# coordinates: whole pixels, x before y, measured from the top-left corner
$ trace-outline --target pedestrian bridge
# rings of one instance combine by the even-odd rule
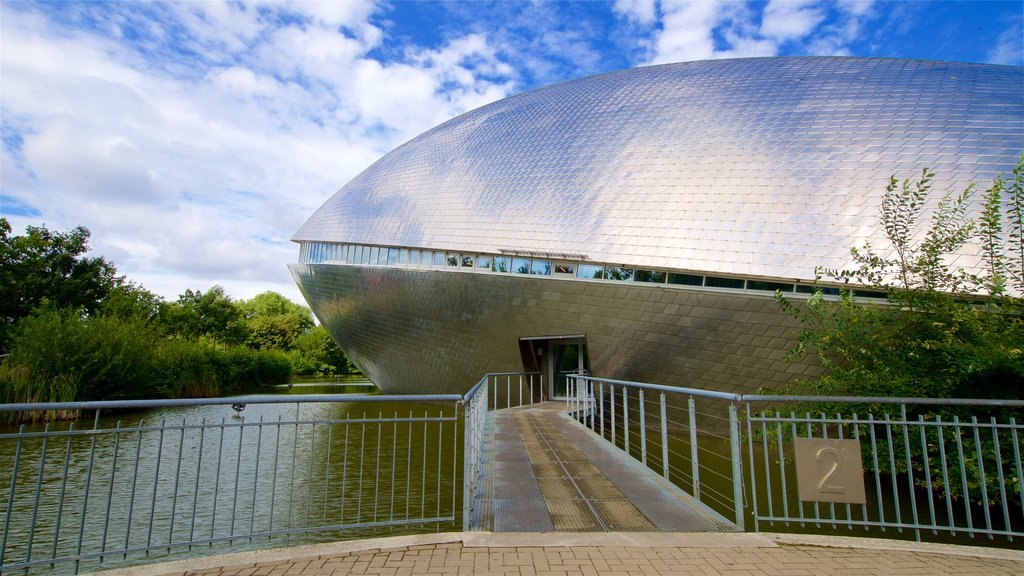
[[[735,525],[637,461],[595,436],[566,414],[564,402],[545,402],[491,413],[492,435],[488,435],[484,452],[484,470],[470,525],[470,529],[500,532],[659,531],[737,531]]]
[[[0,405],[0,418],[22,420],[27,411],[79,414],[77,420],[46,423],[28,422],[0,427],[0,573],[73,573],[214,554],[399,534],[434,532],[634,533],[772,531],[838,534],[1016,547],[1024,537],[1024,502],[1020,413],[1024,401],[876,398],[746,396],[573,375],[564,400],[545,401],[539,373],[487,374],[465,395],[393,396],[371,395],[294,395],[208,399]],[[819,446],[809,482],[800,476],[798,446]],[[828,413],[777,409],[800,402],[829,407]],[[974,415],[948,417],[950,407]]]

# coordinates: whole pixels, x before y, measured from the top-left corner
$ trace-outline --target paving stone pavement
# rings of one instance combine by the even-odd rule
[[[743,575],[814,576],[923,576],[1024,575],[1024,551],[923,544],[887,540],[762,534],[677,534],[631,533],[590,534],[524,534],[470,533],[401,537],[236,554],[115,570],[105,576],[226,576],[467,575],[566,576],[604,575],[611,576],[739,576]]]

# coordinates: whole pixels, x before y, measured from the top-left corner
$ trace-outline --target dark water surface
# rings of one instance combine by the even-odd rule
[[[81,421],[52,423],[47,437],[29,435],[47,430],[42,424],[0,428],[0,496],[5,565],[58,557],[69,560],[33,567],[29,573],[88,571],[119,565],[205,554],[374,536],[457,529],[461,521],[459,442],[461,437],[461,415],[451,403],[349,402],[345,397],[375,393],[371,383],[360,377],[328,382],[306,380],[260,392],[282,395],[282,404],[248,404],[239,414],[229,406],[165,407],[94,418],[90,412]],[[287,397],[299,394],[336,394],[339,401],[308,403],[288,402]],[[95,552],[96,558],[76,559]],[[105,552],[101,567],[98,554]]]

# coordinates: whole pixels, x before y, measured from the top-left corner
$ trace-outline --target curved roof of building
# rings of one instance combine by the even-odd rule
[[[703,61],[638,68],[565,82],[523,93],[465,113],[428,131],[384,156],[338,191],[298,230],[293,239],[494,252],[510,249],[579,253],[593,261],[782,278],[813,278],[815,265],[847,266],[850,249],[877,234],[880,199],[890,176],[913,177],[925,166],[937,171],[936,189],[962,191],[972,180],[984,188],[997,174],[1011,172],[1024,148],[1024,68],[915,60],[816,57]],[[885,246],[884,239],[874,236],[873,246]]]

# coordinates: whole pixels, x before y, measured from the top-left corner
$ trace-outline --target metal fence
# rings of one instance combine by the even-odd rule
[[[284,544],[367,535],[388,527],[428,531],[458,529],[459,452],[462,395],[401,396],[297,395],[170,401],[99,402],[37,405],[0,405],[0,415],[28,410],[79,410],[85,421],[21,425],[0,434],[1,478],[6,477],[0,556],[0,572],[77,572],[159,556],[178,556],[227,544],[260,548]],[[142,420],[122,413],[126,410],[156,410],[159,415]],[[405,411],[409,402],[419,403],[415,412]],[[372,414],[354,412],[376,407]],[[403,402],[399,412],[391,402]]]
[[[752,519],[753,529],[799,527],[861,528],[869,534],[913,533],[914,539],[999,538],[1024,538],[1024,501],[1021,439],[1024,435],[1016,417],[1024,408],[1024,401],[902,398],[814,397],[739,395],[580,376],[571,378],[566,408],[584,425],[655,470],[742,528]],[[765,406],[804,406],[802,410],[767,410]]]
[[[487,411],[523,406],[544,401],[541,373],[490,373],[481,378],[464,396],[465,423],[464,433],[463,514],[463,530],[473,530],[473,518],[476,504],[480,497],[478,493],[484,471],[484,460],[487,441]]]

